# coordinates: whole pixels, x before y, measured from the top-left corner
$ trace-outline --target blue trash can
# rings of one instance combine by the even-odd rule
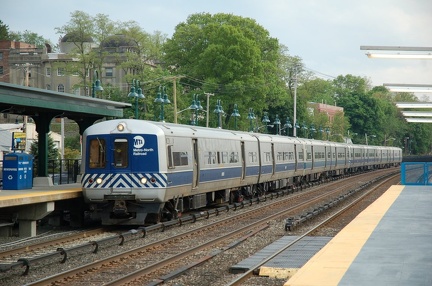
[[[31,189],[33,185],[33,156],[28,154],[22,153],[9,153],[4,156],[3,163],[3,190],[10,190]]]

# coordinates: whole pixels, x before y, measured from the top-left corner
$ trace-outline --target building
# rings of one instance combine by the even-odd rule
[[[4,82],[11,83],[10,74],[11,65],[14,65],[14,63],[10,63],[10,53],[19,50],[24,53],[34,51],[35,45],[30,44],[21,42],[10,41],[6,40],[0,40],[0,81]]]
[[[329,121],[332,122],[336,114],[344,113],[344,111],[343,107],[341,107],[334,105],[329,105],[322,103],[309,102],[308,104],[308,108],[312,114],[316,112],[319,113],[323,113],[327,114]]]

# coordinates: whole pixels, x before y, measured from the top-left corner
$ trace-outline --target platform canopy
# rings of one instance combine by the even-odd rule
[[[58,92],[6,83],[0,83],[0,113],[5,113],[21,115],[30,117],[34,120],[38,134],[38,150],[40,150],[38,161],[38,176],[44,177],[48,177],[47,164],[47,137],[50,130],[50,124],[53,118],[59,118],[66,117],[78,123],[80,135],[86,128],[92,125],[95,121],[105,118],[119,118],[123,117],[123,109],[131,107],[131,104],[106,100],[84,96],[79,96],[62,92]]]

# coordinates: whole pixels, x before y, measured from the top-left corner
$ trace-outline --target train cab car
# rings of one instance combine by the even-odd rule
[[[85,200],[100,212],[102,221],[108,224],[134,224],[138,222],[144,223],[146,213],[159,213],[165,199],[165,194],[167,183],[166,164],[161,163],[166,160],[164,134],[156,126],[146,125],[139,121],[125,120],[114,120],[99,123],[87,128],[83,135],[83,155],[81,183]]]

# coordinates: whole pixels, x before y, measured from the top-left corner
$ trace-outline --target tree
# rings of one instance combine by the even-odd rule
[[[48,147],[48,159],[51,160],[58,160],[60,155],[59,156],[59,151],[55,145],[54,141],[50,135],[48,137],[47,135]],[[30,154],[32,154],[36,159],[38,156],[38,141],[36,140],[34,141],[33,141],[30,147]]]
[[[336,100],[344,96],[352,94],[364,94],[370,89],[370,85],[369,81],[365,78],[354,76],[349,74],[344,76],[341,75],[334,79],[333,82]]]
[[[248,126],[246,112],[250,107],[257,111],[257,118],[262,115],[261,110],[266,110],[271,99],[280,98],[286,91],[278,74],[279,44],[277,39],[269,37],[269,32],[259,25],[253,19],[222,13],[213,15],[206,13],[190,15],[186,22],[177,25],[172,38],[167,40],[163,48],[165,53],[164,62],[166,67],[173,67],[173,73],[181,75],[188,74],[186,78],[182,79],[182,84],[191,86],[190,94],[202,92],[207,92],[215,94],[211,99],[212,110],[217,99],[221,100],[227,115],[225,123],[229,121],[233,105],[237,104],[240,112],[245,115],[240,118],[244,127]]]
[[[10,34],[8,25],[4,24],[0,19],[0,40],[10,40]]]
[[[37,48],[44,48],[46,44],[50,44],[52,47],[52,43],[49,40],[38,34],[27,30],[23,31],[25,32],[11,32],[10,35],[10,40],[28,43],[30,44],[34,44]]]

